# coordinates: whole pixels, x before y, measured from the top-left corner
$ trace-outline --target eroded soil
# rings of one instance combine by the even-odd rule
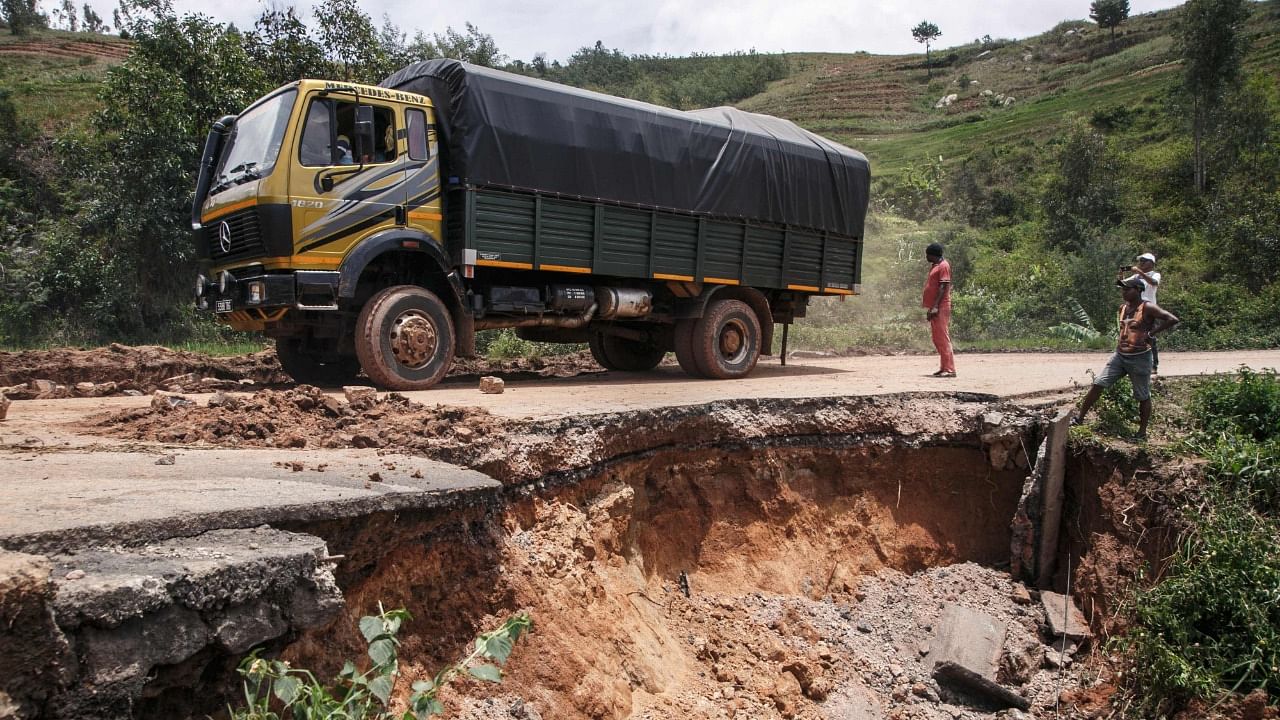
[[[67,348],[0,353],[0,387],[10,399],[52,399],[68,397],[99,397],[152,392],[158,390],[185,392],[208,392],[218,390],[253,390],[265,387],[293,386],[292,380],[281,368],[273,349],[240,356],[220,357],[156,346],[129,346],[113,344],[107,347],[83,350]],[[485,374],[511,379],[543,377],[566,377],[602,371],[586,351],[535,358],[492,360],[484,358],[457,358],[446,378],[456,381],[473,380]],[[35,381],[47,381],[50,385],[33,386]]]

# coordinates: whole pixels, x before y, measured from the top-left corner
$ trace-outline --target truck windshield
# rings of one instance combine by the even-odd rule
[[[229,187],[269,175],[275,166],[283,139],[284,131],[296,97],[296,91],[292,89],[272,97],[248,110],[237,119],[219,163],[212,193],[220,192]]]

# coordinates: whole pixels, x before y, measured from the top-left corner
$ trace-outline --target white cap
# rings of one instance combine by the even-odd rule
[[[1152,253],[1144,253],[1139,255],[1137,259],[1140,260],[1147,260],[1155,264],[1156,258]]]

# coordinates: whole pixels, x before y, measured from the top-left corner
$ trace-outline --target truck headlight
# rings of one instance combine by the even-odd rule
[[[223,270],[219,275],[218,284],[219,294],[226,294],[228,288],[235,284],[235,277],[228,271]]]
[[[195,296],[198,298],[202,297],[205,293],[206,287],[209,281],[203,274],[198,274],[196,279],[195,288]]]
[[[250,282],[247,287],[248,292],[246,302],[249,304],[259,304],[264,301],[265,291],[265,286],[263,282]]]

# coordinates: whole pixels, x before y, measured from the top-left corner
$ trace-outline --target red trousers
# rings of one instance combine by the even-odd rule
[[[930,321],[932,340],[935,347],[940,356],[941,371],[954,373],[956,371],[951,341],[949,335],[949,322],[952,308],[948,305],[943,305],[938,312]]]

